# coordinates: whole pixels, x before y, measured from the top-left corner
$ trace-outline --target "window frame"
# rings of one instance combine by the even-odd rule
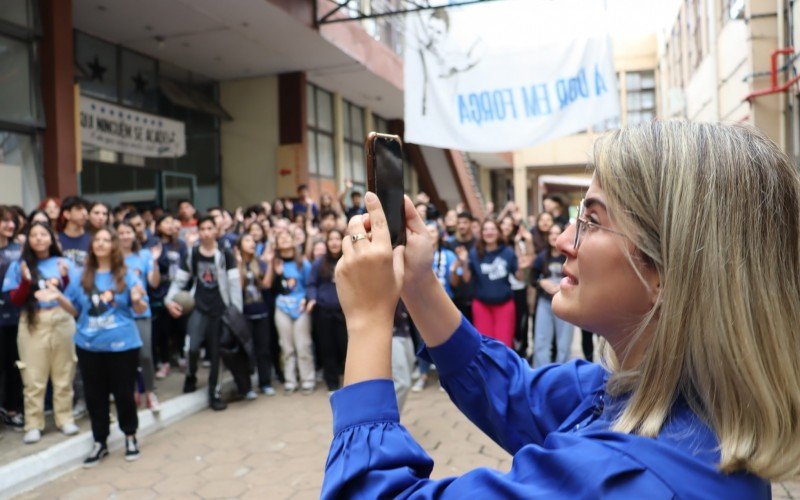
[[[336,127],[336,122],[334,114],[334,110],[333,93],[327,91],[307,81],[306,95],[308,100],[308,92],[309,88],[312,90],[313,102],[306,102],[307,109],[306,118],[306,124],[307,128],[306,139],[309,143],[307,147],[307,151],[309,158],[308,168],[310,176],[323,179],[335,179],[336,175],[336,144],[334,131]],[[329,98],[330,105],[331,127],[330,131],[325,130],[319,126],[318,105],[317,107],[318,97],[322,93],[326,94]],[[320,135],[329,139],[331,143],[331,149],[330,164],[331,170],[329,174],[321,171],[319,140]],[[312,163],[311,154],[313,150],[314,156],[314,160]],[[309,121],[312,115],[314,120]]]

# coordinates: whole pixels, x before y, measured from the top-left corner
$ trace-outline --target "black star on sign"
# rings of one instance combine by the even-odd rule
[[[87,65],[91,72],[91,80],[95,80],[103,82],[103,76],[107,69],[107,68],[101,65],[99,59],[97,55],[95,55],[93,60]]]
[[[135,86],[135,91],[139,93],[145,93],[147,86],[148,82],[142,75],[140,71],[134,76],[131,78]]]

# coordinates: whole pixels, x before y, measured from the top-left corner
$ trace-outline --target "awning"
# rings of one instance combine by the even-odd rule
[[[172,81],[164,79],[159,79],[159,89],[166,98],[175,105],[191,109],[211,115],[226,121],[232,121],[232,116],[219,104],[199,91],[190,87],[184,86]]]

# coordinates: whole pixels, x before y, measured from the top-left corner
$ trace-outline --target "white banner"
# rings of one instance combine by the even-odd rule
[[[405,138],[407,142],[474,152],[497,152],[517,150],[582,131],[607,119],[620,116],[620,105],[610,39],[607,32],[603,3],[596,0],[506,0],[499,2],[429,11],[407,16],[405,56]]]
[[[121,153],[150,157],[180,157],[186,153],[185,127],[183,122],[134,110],[81,95],[80,102],[81,143]]]

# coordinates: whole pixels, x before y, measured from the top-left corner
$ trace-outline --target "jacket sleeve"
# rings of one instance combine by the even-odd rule
[[[224,254],[224,259],[225,263],[229,297],[232,305],[241,313],[243,310],[243,296],[240,271],[236,262],[236,259],[231,251],[225,249]]]
[[[400,423],[392,380],[371,380],[345,387],[331,396],[334,419],[334,436],[326,464],[321,499],[428,498],[564,498],[602,498],[606,499],[647,498],[661,499],[674,498],[674,493],[653,472],[634,459],[598,440],[592,440],[566,434],[554,440],[557,447],[528,446],[516,454],[511,470],[507,473],[487,468],[477,468],[461,476],[432,480],[433,461]]]
[[[542,444],[549,433],[555,431],[589,394],[603,387],[606,373],[600,366],[580,360],[561,365],[549,365],[536,370],[531,369],[525,360],[501,343],[481,334],[463,317],[462,322],[450,339],[442,345],[422,351],[421,355],[434,362],[440,375],[442,385],[458,408],[479,428],[512,455],[527,444]]]

